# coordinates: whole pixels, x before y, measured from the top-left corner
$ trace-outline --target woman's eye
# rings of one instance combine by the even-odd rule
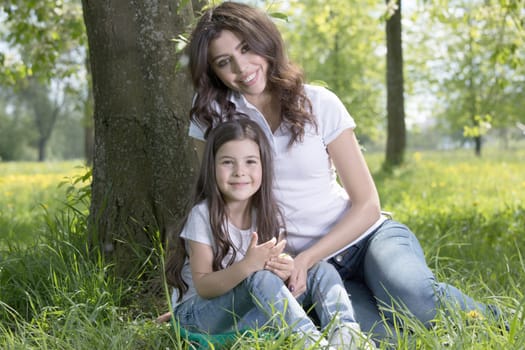
[[[223,67],[227,65],[230,61],[229,59],[222,59],[218,61],[217,60],[216,65],[219,67]]]
[[[241,53],[245,53],[251,50],[250,49],[250,48],[248,44],[244,44],[241,49]]]

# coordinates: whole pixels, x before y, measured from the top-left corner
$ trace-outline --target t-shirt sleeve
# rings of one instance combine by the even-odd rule
[[[205,141],[204,134],[204,127],[203,127],[195,121],[191,120],[193,121],[190,121],[189,132],[189,136],[202,141]]]
[[[200,124],[196,121],[192,119],[190,122],[189,129],[189,136],[202,141],[205,141],[205,137],[204,137],[206,129],[203,125]],[[197,94],[194,94],[192,101],[192,106],[194,105],[197,98]]]
[[[353,129],[357,126],[354,120],[351,116],[342,102],[334,93],[327,89],[322,87],[318,87],[319,90],[318,99],[313,105],[316,109],[313,114],[317,115],[320,130],[325,144],[328,144],[334,140],[345,130],[349,128]]]
[[[207,208],[205,203],[201,203],[192,208],[185,225],[181,233],[181,238],[194,241],[208,245],[213,247],[213,241],[211,229],[209,221],[209,217]]]

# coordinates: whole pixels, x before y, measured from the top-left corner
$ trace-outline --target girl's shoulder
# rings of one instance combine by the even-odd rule
[[[208,204],[207,200],[203,200],[192,207],[189,214],[189,220],[196,220],[194,219],[201,220],[208,220],[209,216],[209,211]]]
[[[193,206],[189,214],[186,222],[180,236],[185,239],[189,239],[210,245],[211,239],[211,231],[209,217],[209,213],[208,206],[206,201],[203,201]]]

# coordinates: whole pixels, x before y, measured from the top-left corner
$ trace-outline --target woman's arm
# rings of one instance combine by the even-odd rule
[[[257,234],[253,233],[250,245],[245,257],[241,260],[236,262],[224,269],[217,271],[213,271],[212,267],[213,257],[213,251],[211,246],[194,241],[189,240],[189,256],[193,282],[197,292],[202,298],[213,298],[221,295],[232,289],[254,272],[264,269],[265,264],[271,257],[279,255],[287,242],[283,240],[276,244],[275,238],[257,246]]]
[[[381,213],[379,196],[373,180],[354,133],[353,129],[346,129],[334,140],[327,147],[329,153],[337,172],[339,179],[350,197],[352,203],[351,207],[333,228],[314,245],[297,255],[295,259],[295,270],[290,279],[289,285],[297,283],[294,287],[300,293],[304,292],[306,277],[306,271],[319,261],[347,245],[356,239],[380,218]]]
[[[354,133],[352,129],[347,129],[328,145],[328,151],[336,169],[339,179],[350,197],[352,205],[350,209],[329,232],[313,246],[304,252],[309,258],[309,267],[355,240],[380,218],[381,210],[379,196],[375,185]]]

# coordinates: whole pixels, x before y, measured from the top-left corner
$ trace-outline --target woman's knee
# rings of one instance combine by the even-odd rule
[[[416,237],[405,225],[393,222],[388,225],[382,227],[380,231],[371,238],[367,247],[364,260],[364,270],[377,270],[373,273],[381,274],[382,272],[389,271],[402,275],[405,268],[415,264],[421,267],[426,265],[424,253],[419,242]]]

